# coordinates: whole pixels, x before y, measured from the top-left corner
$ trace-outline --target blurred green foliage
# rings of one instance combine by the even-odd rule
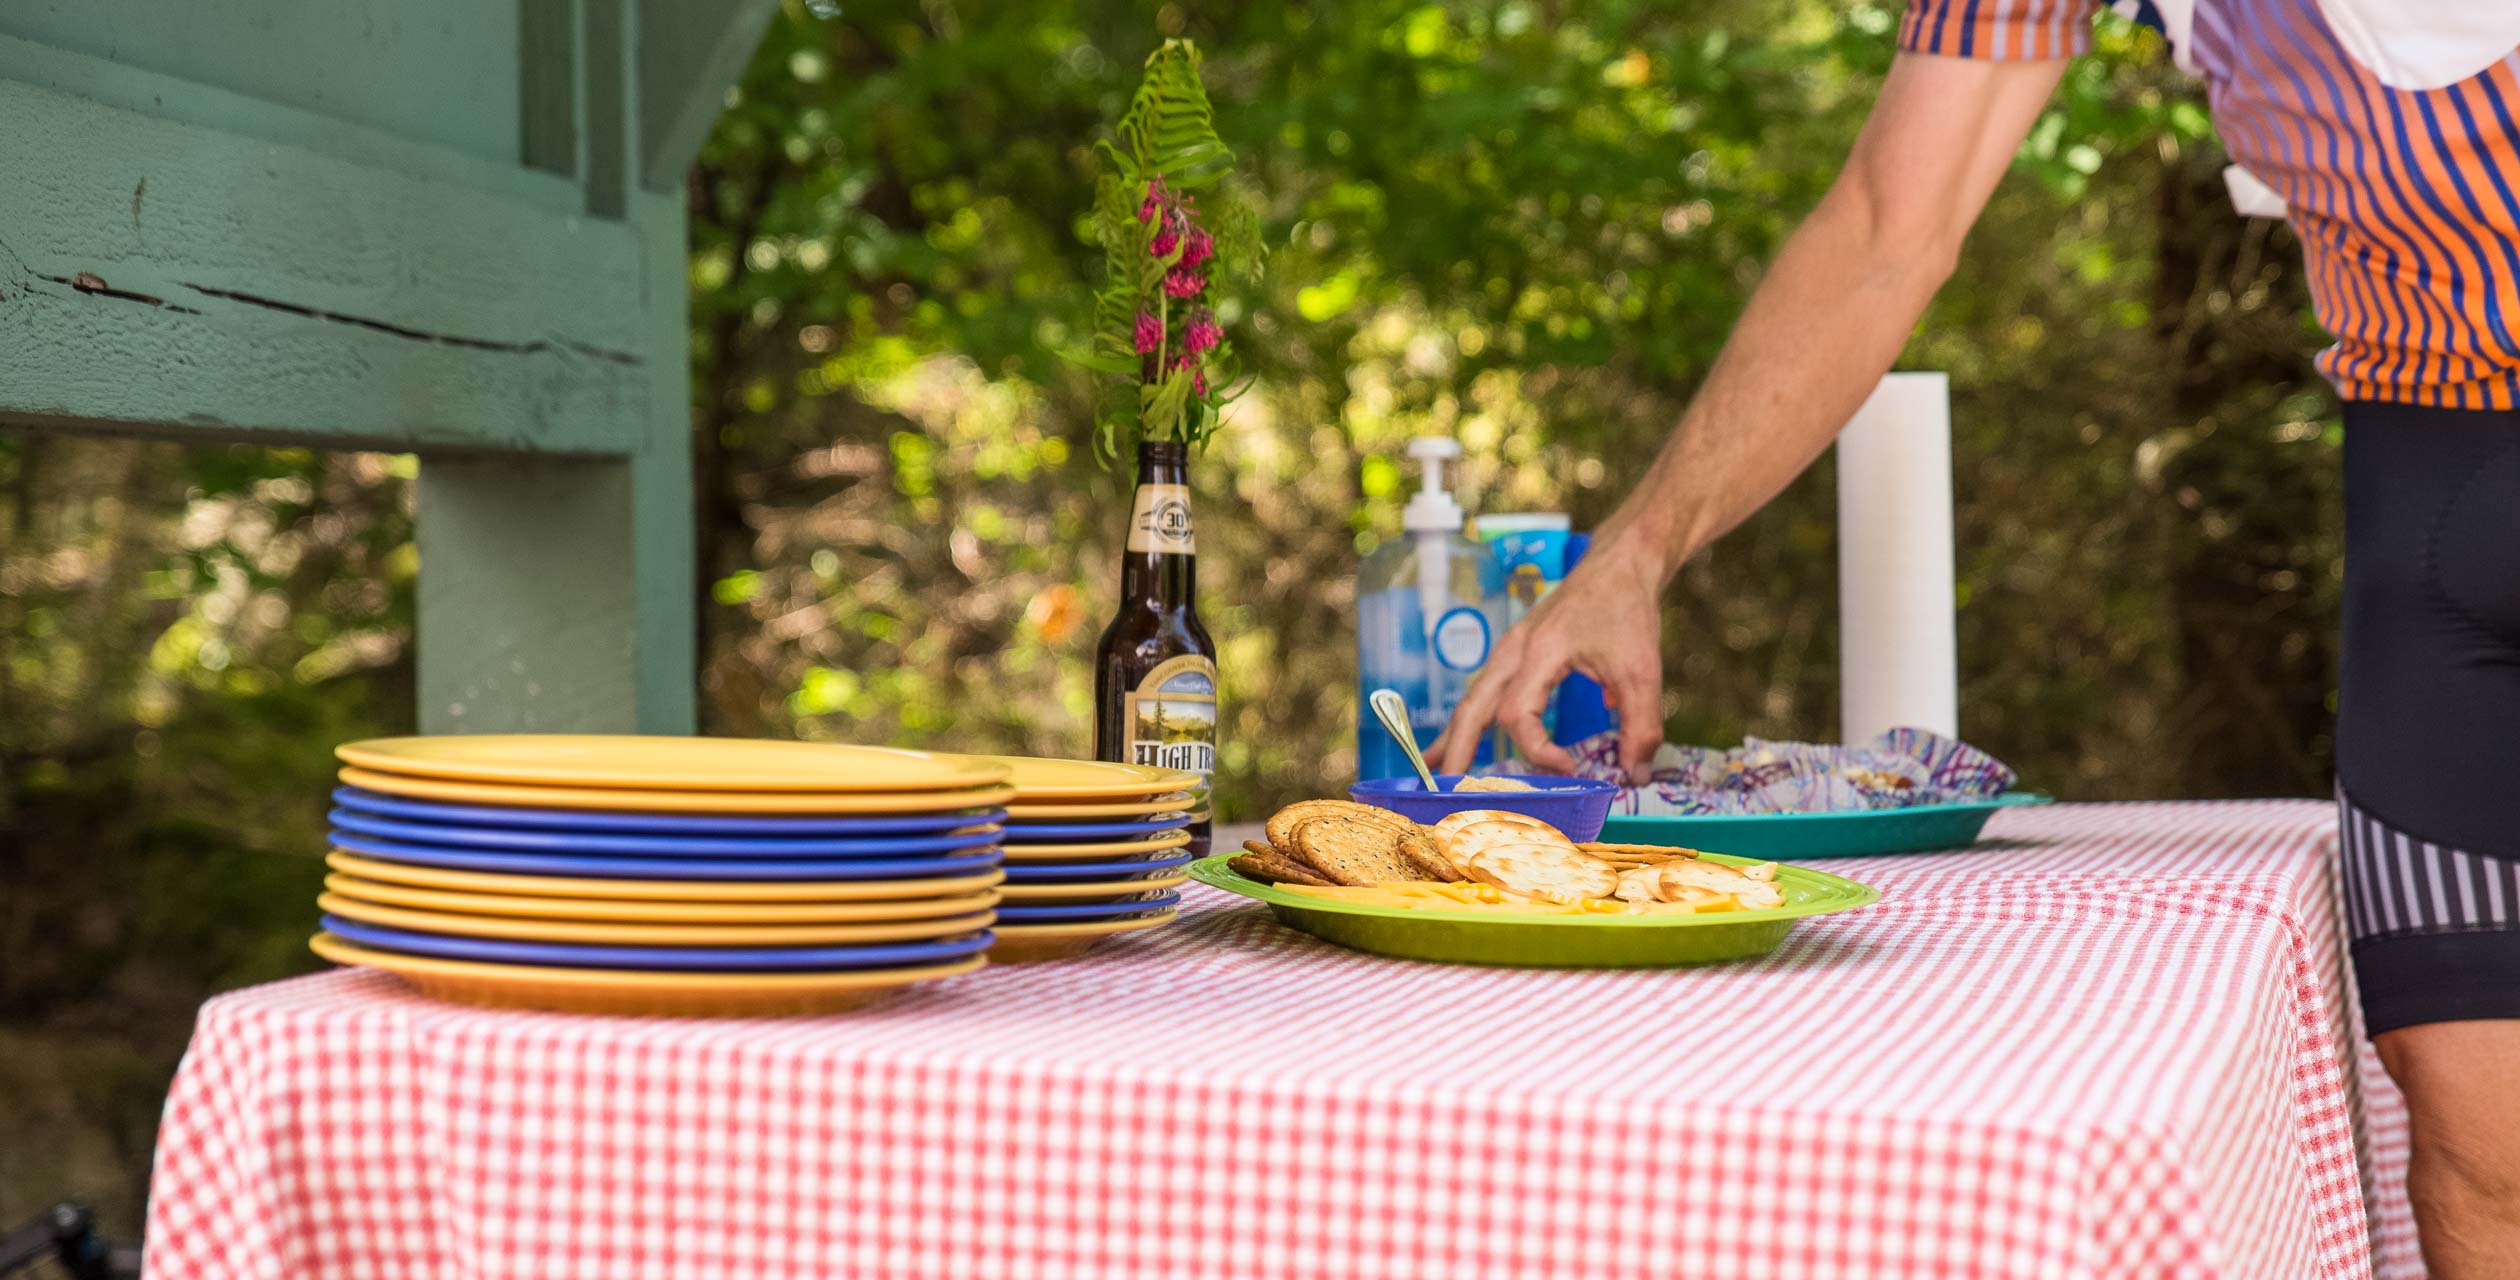
[[[1430,431],[1461,438],[1472,510],[1569,510],[1582,528],[1608,513],[1703,374],[1766,258],[1833,177],[1889,58],[1894,8],[1803,0],[1244,3],[1155,9],[1116,0],[847,0],[829,21],[793,7],[775,22],[691,179],[694,358],[708,731],[1058,754],[1087,751],[1090,643],[1112,606],[1125,483],[1092,462],[1093,384],[1055,356],[1090,324],[1099,257],[1087,236],[1097,136],[1123,109],[1140,60],[1165,35],[1191,36],[1271,249],[1265,284],[1222,308],[1244,367],[1258,378],[1197,465],[1204,616],[1224,651],[1223,816],[1339,786],[1352,768],[1354,564],[1399,525],[1401,444]],[[2147,35],[2110,25],[2038,125],[1902,363],[1953,376],[1965,730],[2041,787],[2072,799],[2322,792],[2326,784],[2339,540],[2336,406],[2307,363],[2318,337],[2288,232],[2230,214],[2202,104]],[[159,1091],[204,993],[304,967],[331,744],[410,724],[410,460],[0,435],[0,1218],[31,1211],[33,1194],[80,1190],[133,1224]],[[1685,571],[1669,605],[1669,732],[1680,742],[1835,731],[1833,479],[1827,462]]]

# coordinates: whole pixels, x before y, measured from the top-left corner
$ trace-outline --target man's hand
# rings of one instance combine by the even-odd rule
[[[1550,741],[1541,718],[1564,676],[1578,670],[1602,685],[1608,705],[1620,711],[1621,765],[1632,781],[1643,783],[1661,738],[1660,571],[1632,557],[1606,550],[1591,554],[1521,622],[1506,633],[1432,749],[1441,772],[1466,772],[1490,726],[1501,723],[1526,760],[1553,773],[1572,771],[1573,757]]]
[[[1621,766],[1640,783],[1661,737],[1659,594],[1675,567],[1763,505],[1824,450],[1889,367],[1933,293],[1951,271],[1964,237],[2062,74],[2062,60],[2003,62],[1901,54],[1896,60],[1846,168],[1771,267],[1672,436],[1633,492],[1595,535],[1590,553],[1556,590],[1503,638],[1434,748],[1445,772],[1463,772],[1491,724],[1501,723],[1531,763],[1561,772],[1573,768],[1569,755],[1548,741],[1540,718],[1563,676],[1575,669],[1597,680],[1621,715]]]

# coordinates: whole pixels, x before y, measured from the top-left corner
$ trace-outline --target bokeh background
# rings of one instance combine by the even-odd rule
[[[846,0],[825,20],[790,0],[689,181],[705,730],[1051,755],[1090,751],[1088,658],[1112,606],[1126,482],[1092,460],[1093,385],[1055,356],[1090,314],[1097,256],[1085,238],[1096,130],[1119,114],[1142,56],[1164,35],[1194,36],[1272,247],[1266,280],[1224,310],[1256,385],[1196,466],[1204,618],[1223,649],[1222,814],[1233,819],[1344,785],[1353,767],[1353,568],[1397,523],[1407,438],[1448,433],[1469,451],[1458,488],[1473,510],[1568,510],[1586,528],[1609,512],[1704,373],[1765,260],[1834,174],[1889,60],[1896,6],[1811,0],[1122,3],[1118,0]],[[2110,23],[2040,122],[1901,363],[1953,378],[1964,732],[2069,800],[2323,793],[2328,772],[2340,529],[2336,403],[2308,365],[2320,343],[2289,232],[2230,213],[2202,100],[2147,33]],[[305,969],[332,744],[412,727],[412,459],[0,434],[0,1224],[74,1193],[136,1230],[159,1101],[202,997]],[[1776,504],[1688,567],[1670,601],[1668,727],[1675,742],[1835,733],[1834,479],[1825,460]]]

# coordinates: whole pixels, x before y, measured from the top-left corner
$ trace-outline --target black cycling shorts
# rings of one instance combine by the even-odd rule
[[[2520,1017],[2520,413],[2355,402],[2345,412],[2346,545],[2337,774],[2347,918],[2365,1022],[2373,1034],[2422,1023]]]

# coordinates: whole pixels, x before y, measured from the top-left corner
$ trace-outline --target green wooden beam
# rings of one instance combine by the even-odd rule
[[[405,175],[493,194],[509,201],[564,214],[580,210],[583,199],[564,168],[559,175],[501,162],[286,103],[11,36],[0,31],[0,80],[12,80],[177,124],[199,125],[225,134],[322,154]],[[537,58],[553,56],[547,45],[536,50]],[[0,12],[19,13],[20,9],[0,5]]]
[[[633,731],[640,728],[635,686],[636,607],[628,551],[636,522],[632,467],[625,459],[424,458],[419,476],[416,652],[420,727],[426,732]]]
[[[46,426],[78,425],[198,437],[254,437],[362,447],[628,452],[622,422],[644,418],[652,344],[642,243],[632,228],[498,192],[132,110],[15,79],[0,83],[0,287],[0,331],[9,335],[9,367],[0,381],[0,420]],[[18,42],[1,42],[0,67],[45,58]]]
[[[579,125],[578,16],[575,0],[520,0],[518,155],[521,163],[530,168],[573,178],[583,170],[582,136]]]
[[[651,350],[666,354],[644,366],[648,381],[643,448],[634,461],[633,586],[636,620],[634,685],[643,732],[690,733],[696,729],[698,662],[696,618],[698,561],[693,465],[687,212],[681,190],[662,194],[634,193],[628,213],[648,250],[646,269]]]
[[[418,22],[461,43],[469,30],[514,91],[505,142],[472,125],[448,138],[405,120],[409,65],[393,64],[370,102],[334,103],[296,77],[269,85],[249,49],[191,50],[151,34],[142,68],[72,50],[114,52],[160,0],[103,0],[91,19],[44,9],[71,26],[25,41],[0,13],[0,245],[0,421],[60,429],[420,452],[420,724],[429,731],[554,729],[689,732],[695,705],[686,233],[679,181],[776,0],[698,6],[658,0],[460,0],[478,22],[421,0],[361,0],[387,28]],[[212,23],[208,35],[253,46],[252,24]]]
[[[428,732],[581,731],[691,732],[695,721],[694,555],[687,363],[664,359],[647,365],[647,411],[619,424],[635,441],[626,460],[424,458],[420,475],[419,720]],[[627,212],[648,250],[652,340],[659,348],[687,344],[683,211],[678,197],[640,194]]]
[[[777,7],[777,0],[727,0],[713,4],[696,4],[681,0],[636,0],[638,24],[637,54],[640,183],[652,192],[678,189],[724,104],[727,90],[735,84]]]
[[[521,25],[515,0],[69,0],[8,0],[0,5],[0,35],[89,55],[123,67],[256,99],[503,164],[515,164]]]

